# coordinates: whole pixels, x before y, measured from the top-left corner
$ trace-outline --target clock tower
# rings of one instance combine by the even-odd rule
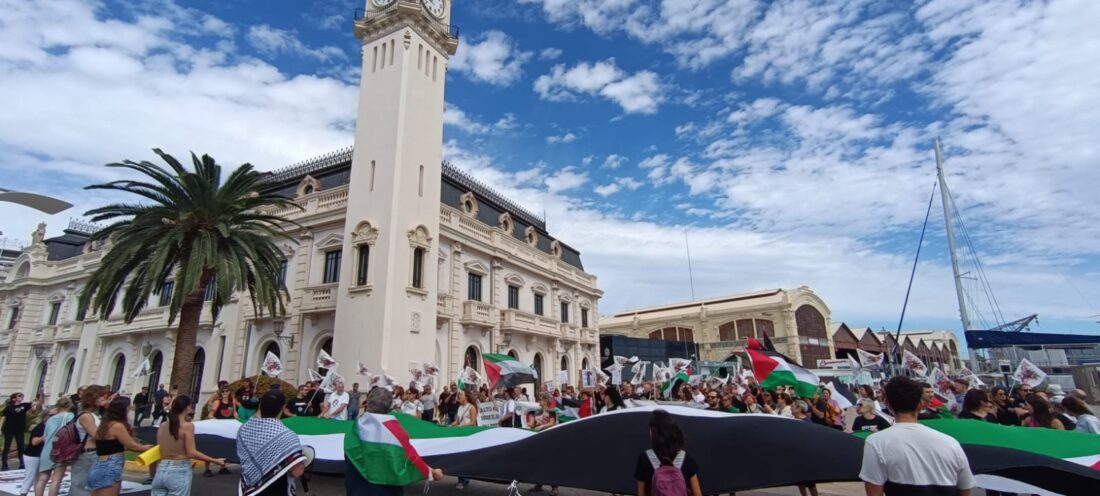
[[[363,17],[355,22],[355,33],[362,46],[361,78],[355,137],[335,319],[333,355],[348,374],[360,360],[375,374],[384,371],[406,383],[410,363],[435,362],[436,338],[437,285],[444,94],[447,59],[458,49],[457,30],[450,26],[451,0],[367,0]]]

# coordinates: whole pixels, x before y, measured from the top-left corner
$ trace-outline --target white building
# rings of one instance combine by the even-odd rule
[[[178,386],[190,394],[213,391],[218,380],[255,375],[267,350],[280,355],[287,371],[281,378],[296,383],[304,382],[320,349],[332,352],[350,382],[357,361],[406,381],[410,365],[428,361],[440,366],[444,381],[452,381],[467,363],[480,369],[482,352],[507,353],[535,366],[543,378],[555,378],[564,369],[575,383],[579,370],[597,362],[599,290],[594,276],[584,271],[578,251],[551,236],[541,219],[442,161],[442,111],[447,58],[457,48],[456,30],[449,26],[450,2],[371,0],[355,31],[364,48],[356,146],[274,172],[267,184],[303,207],[277,212],[298,224],[286,226],[294,242],[279,242],[286,256],[285,281],[290,297],[286,317],[254,316],[246,295],[237,295],[213,322],[208,311],[202,317],[195,363],[195,384]],[[73,392],[78,384],[107,384],[133,392],[139,386],[168,380],[175,327],[168,325],[166,302],[158,297],[129,325],[116,315],[106,319],[77,315],[76,303],[83,284],[98,265],[106,247],[86,242],[93,227],[72,223],[63,235],[47,239],[44,224],[32,236],[32,243],[14,260],[14,272],[0,286],[0,391],[45,391],[52,396]],[[154,372],[143,379],[129,379],[145,356],[150,359]]]

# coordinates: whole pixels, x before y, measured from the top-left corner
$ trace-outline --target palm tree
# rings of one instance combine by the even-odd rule
[[[265,213],[271,207],[296,206],[290,199],[259,191],[265,175],[249,164],[240,165],[222,181],[222,167],[206,154],[199,158],[192,153],[194,171],[189,171],[174,158],[156,148],[152,150],[170,166],[170,170],[147,161],[112,163],[106,167],[126,169],[145,175],[144,180],[121,180],[86,187],[134,194],[150,201],[141,203],[118,203],[87,211],[93,222],[114,221],[89,240],[110,239],[110,247],[80,295],[79,309],[90,309],[105,320],[120,302],[124,321],[130,324],[153,296],[170,287],[169,325],[179,318],[170,383],[188,389],[191,384],[197,332],[208,287],[213,285],[210,310],[214,320],[235,291],[248,291],[255,314],[284,315],[280,266],[283,256],[274,241],[287,236],[280,226],[291,222],[281,217]]]

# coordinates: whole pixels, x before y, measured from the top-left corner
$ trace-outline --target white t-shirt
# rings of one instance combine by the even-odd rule
[[[344,405],[348,405],[350,401],[350,397],[347,392],[341,393],[334,393],[336,392],[330,394],[326,400],[329,414],[326,416],[338,420],[347,420],[348,415],[347,408],[346,408],[338,414],[333,415],[332,412]]]
[[[423,408],[422,403],[418,400],[414,400],[412,401],[406,401],[402,403],[401,411],[405,414],[410,415],[415,415],[423,412]]]
[[[860,477],[863,481],[882,486],[888,483],[920,487],[938,486],[946,490],[953,488],[968,490],[974,487],[975,481],[966,456],[957,440],[925,426],[915,423],[897,423],[893,427],[870,435],[866,440]]]

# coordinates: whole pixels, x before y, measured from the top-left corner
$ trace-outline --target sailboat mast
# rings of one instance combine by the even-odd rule
[[[964,292],[956,250],[956,245],[952,219],[953,206],[949,189],[946,181],[939,137],[935,141],[935,156],[944,214],[945,225],[949,250],[963,331],[971,330],[971,324],[965,300]]]

